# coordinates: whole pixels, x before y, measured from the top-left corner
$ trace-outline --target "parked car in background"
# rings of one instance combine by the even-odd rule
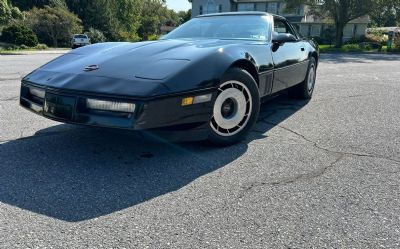
[[[90,38],[85,34],[76,34],[72,37],[71,41],[71,45],[72,49],[73,49],[84,46],[89,45],[90,45]]]

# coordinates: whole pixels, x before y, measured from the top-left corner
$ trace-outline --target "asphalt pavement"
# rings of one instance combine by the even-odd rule
[[[19,107],[18,101],[20,78],[58,55],[52,54],[0,56],[0,248],[400,248],[400,55],[340,54],[323,55],[319,67],[314,98],[310,102],[295,100],[283,96],[262,104],[260,120],[246,140],[232,147],[217,148],[202,142],[172,144],[152,136],[62,124],[42,118]]]

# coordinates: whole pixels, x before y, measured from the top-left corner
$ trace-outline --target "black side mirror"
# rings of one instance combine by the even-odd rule
[[[276,33],[274,32],[272,39],[272,43],[281,45],[287,42],[293,42],[297,41],[296,37],[291,34],[285,33]]]

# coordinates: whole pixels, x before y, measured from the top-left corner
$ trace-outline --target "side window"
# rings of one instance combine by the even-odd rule
[[[286,33],[294,35],[295,37],[299,37],[297,35],[286,21],[279,19],[274,19],[274,31],[278,33]]]
[[[289,25],[293,28],[292,29],[298,38],[298,39],[302,39],[304,38],[299,31],[300,28],[298,24],[292,25],[294,24]]]

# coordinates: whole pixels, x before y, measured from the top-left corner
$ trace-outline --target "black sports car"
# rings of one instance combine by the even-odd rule
[[[286,89],[301,98],[311,98],[313,91],[319,54],[317,46],[311,41],[304,39],[284,17],[258,12],[245,12],[241,13],[224,13],[200,16],[191,20],[157,41],[130,43],[121,42],[95,44],[74,50],[52,61],[29,74],[22,81],[20,105],[48,118],[67,123],[135,130],[150,130],[161,133],[167,132],[177,139],[190,140],[208,139],[217,144],[227,145],[237,142],[250,130],[257,120],[259,112],[261,98],[271,96]]]

